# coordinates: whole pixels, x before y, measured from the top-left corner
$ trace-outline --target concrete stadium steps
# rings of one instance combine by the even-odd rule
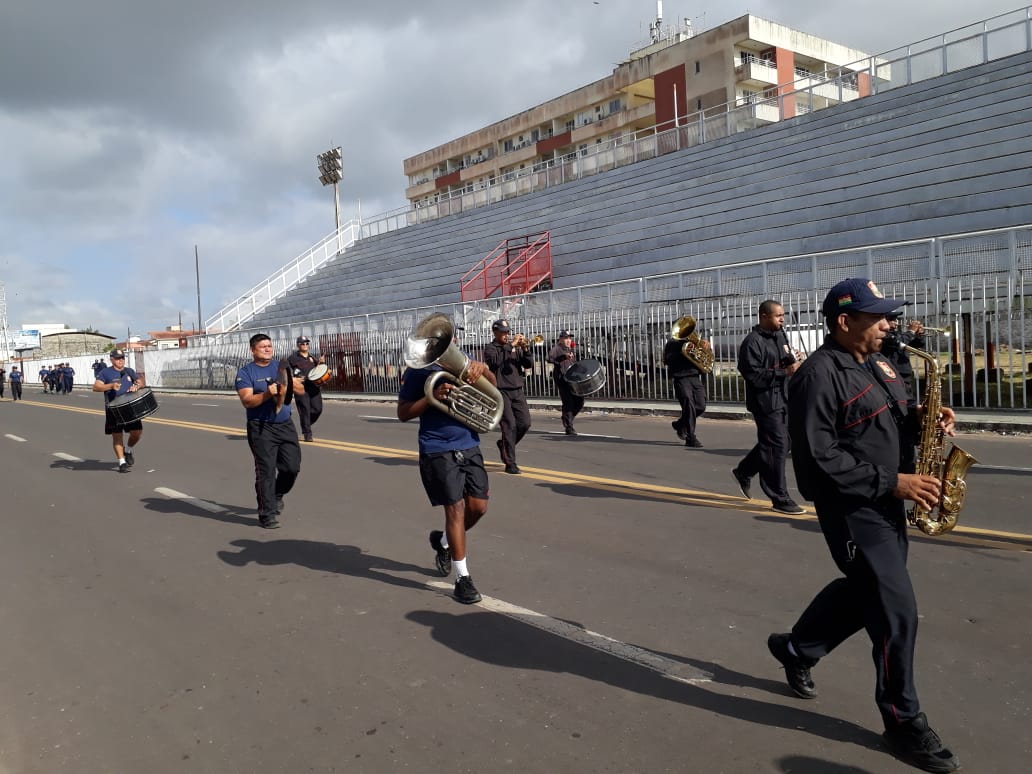
[[[566,287],[811,252],[840,249],[1032,222],[1032,147],[1032,54],[1025,53],[712,142],[492,205],[359,241],[345,256],[327,265],[248,324],[253,327],[460,301],[459,277],[505,238],[551,230],[555,287]]]

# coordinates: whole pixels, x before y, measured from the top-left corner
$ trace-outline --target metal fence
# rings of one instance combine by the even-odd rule
[[[711,402],[744,402],[744,384],[736,369],[737,345],[756,322],[759,303],[771,297],[786,307],[789,339],[798,350],[811,351],[824,339],[820,304],[828,288],[848,276],[872,277],[886,294],[911,299],[905,315],[930,327],[947,329],[951,335],[929,335],[928,348],[939,355],[954,405],[996,409],[1032,408],[1032,226],[1014,228],[661,275],[622,282],[542,292],[521,296],[306,322],[264,329],[273,339],[278,356],[287,356],[300,333],[312,338],[313,349],[324,355],[334,377],[325,389],[342,392],[396,394],[404,366],[402,354],[406,337],[420,319],[434,310],[450,314],[464,329],[459,345],[475,358],[491,339],[490,322],[505,316],[519,333],[543,336],[545,344],[532,350],[534,366],[527,379],[530,397],[554,397],[556,392],[545,357],[560,328],[575,331],[579,356],[597,358],[607,370],[608,381],[597,397],[609,400],[662,401],[675,400],[660,357],[675,319],[688,313],[698,320],[700,333],[712,342],[717,359],[706,388]],[[190,337],[187,349],[145,352],[143,367],[149,384],[160,387],[231,389],[237,369],[251,359],[247,341],[254,330]]]

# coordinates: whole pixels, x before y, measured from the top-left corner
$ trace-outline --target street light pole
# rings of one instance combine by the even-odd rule
[[[339,184],[342,178],[342,148],[338,146],[318,155],[317,160],[318,170],[320,174],[319,179],[323,186],[332,184],[334,188],[335,216],[338,252],[342,251],[342,244],[340,230],[340,217]]]

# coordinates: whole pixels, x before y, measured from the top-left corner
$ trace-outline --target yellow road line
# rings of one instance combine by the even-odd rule
[[[619,494],[631,494],[657,501],[724,509],[755,514],[782,520],[816,521],[816,516],[809,507],[805,514],[795,515],[778,513],[765,506],[752,506],[739,496],[701,490],[630,481],[569,472],[558,472],[542,468],[523,467],[521,478],[553,484],[581,485],[591,489]],[[931,538],[916,531],[911,532],[914,538],[971,546],[1032,552],[1032,534],[963,526],[959,526],[947,535]],[[305,443],[305,447],[317,447],[389,458],[418,459],[418,452],[408,449],[401,449],[351,442],[320,439]],[[162,419],[152,415],[146,418],[147,423],[173,427],[242,436],[246,434],[242,428],[222,426],[179,420]],[[26,405],[103,416],[103,410],[53,404],[34,401],[23,401]],[[487,462],[489,468],[502,468],[501,463]]]

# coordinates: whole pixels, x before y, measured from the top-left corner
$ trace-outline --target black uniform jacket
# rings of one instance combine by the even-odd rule
[[[752,414],[768,414],[783,409],[786,404],[786,380],[785,366],[796,361],[789,346],[786,334],[782,331],[768,331],[756,324],[739,347],[738,369],[746,383],[746,407]]]
[[[695,364],[683,355],[682,351],[685,341],[670,339],[665,346],[663,356],[663,361],[668,370],[668,376],[672,379],[688,376],[701,376],[701,372]]]
[[[287,361],[293,371],[293,375],[304,378],[318,362],[318,358],[310,354],[306,356],[301,355],[299,351],[295,351],[288,357]],[[305,379],[303,383],[306,393],[310,395],[320,394],[321,389],[319,385]]]
[[[547,362],[553,364],[553,379],[560,381],[566,369],[576,361],[576,357],[570,358],[569,355],[575,353],[573,348],[556,343],[550,350],[547,356]]]
[[[532,368],[533,362],[527,351],[514,348],[511,344],[504,344],[494,341],[487,345],[484,350],[484,361],[496,377],[498,389],[520,389],[525,387],[524,369]]]
[[[841,503],[847,509],[891,495],[902,467],[908,469],[919,427],[916,412],[909,409],[906,388],[894,366],[880,354],[869,355],[865,364],[858,363],[853,356],[828,337],[823,345],[804,361],[789,383],[788,422],[792,445],[792,456],[798,487],[807,499]]]

